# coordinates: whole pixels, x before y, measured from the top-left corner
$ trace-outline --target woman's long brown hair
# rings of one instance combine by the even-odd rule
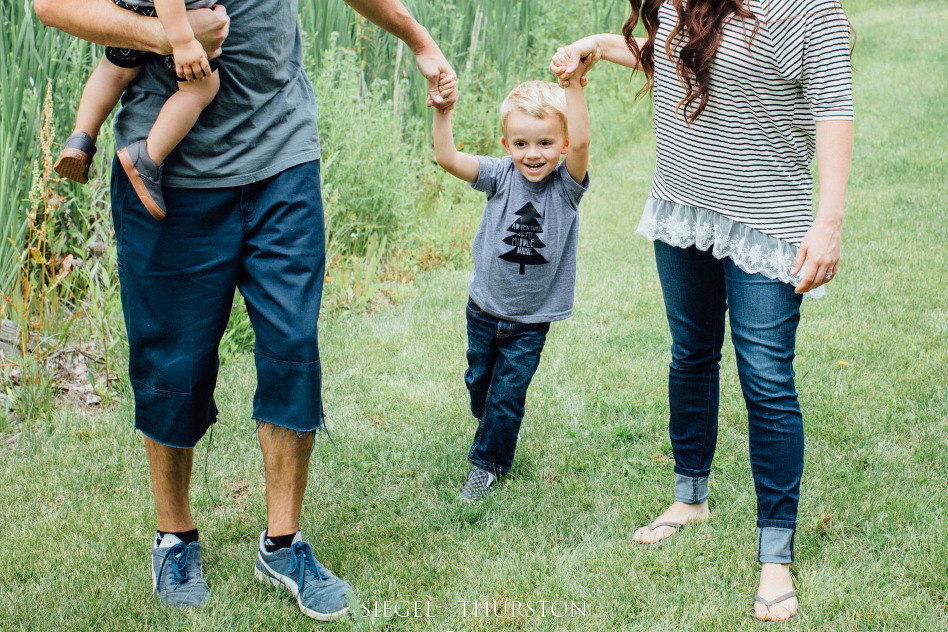
[[[753,21],[754,25],[750,40],[756,36],[760,24],[756,16],[745,7],[742,0],[669,0],[677,13],[677,22],[666,43],[666,52],[675,62],[678,76],[687,94],[676,107],[676,112],[681,108],[687,121],[692,124],[704,110],[708,102],[711,65],[722,39],[724,22],[731,15]],[[629,0],[632,13],[623,26],[622,33],[631,52],[635,55],[646,75],[647,80],[639,95],[645,94],[652,89],[654,81],[654,42],[658,28],[658,12],[664,0]],[[640,50],[632,33],[640,19],[646,31],[647,41]]]

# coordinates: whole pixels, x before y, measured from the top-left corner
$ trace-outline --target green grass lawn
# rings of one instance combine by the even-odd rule
[[[667,429],[666,372],[669,340],[649,242],[633,234],[647,192],[654,156],[647,101],[632,102],[633,88],[623,71],[600,68],[589,88],[597,145],[591,166],[593,188],[583,202],[580,265],[575,316],[553,326],[529,400],[513,473],[488,502],[471,507],[456,501],[474,428],[463,386],[467,269],[435,271],[418,281],[410,299],[368,316],[332,318],[321,330],[327,414],[335,445],[321,436],[315,449],[303,527],[320,560],[355,586],[361,601],[418,601],[430,605],[432,617],[351,618],[323,627],[329,630],[738,630],[762,628],[750,615],[757,576],[754,494],[747,453],[746,418],[729,345],[723,361],[720,440],[712,475],[712,518],[655,552],[638,549],[629,535],[671,501],[673,476]],[[887,2],[864,0],[845,3],[859,38],[854,55],[857,135],[840,274],[820,301],[805,300],[795,369],[808,435],[795,567],[802,613],[781,630],[945,630],[948,626],[948,260],[948,158],[948,6],[942,0]],[[131,402],[103,411],[65,409],[21,435],[16,450],[0,448],[0,604],[0,630],[310,630],[316,624],[302,617],[289,596],[258,584],[252,574],[254,548],[265,514],[262,465],[249,415],[254,378],[250,357],[225,365],[218,388],[221,416],[205,461],[208,439],[200,443],[193,487],[193,506],[202,534],[213,601],[200,613],[161,608],[150,594],[149,553],[155,516],[141,438],[133,432]],[[471,602],[496,602],[573,601],[585,614],[536,616],[474,617]],[[480,209],[480,195],[470,192],[471,208]]]

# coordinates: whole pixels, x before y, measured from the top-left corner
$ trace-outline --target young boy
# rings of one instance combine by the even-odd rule
[[[479,424],[468,457],[474,466],[461,490],[460,499],[471,502],[485,498],[496,479],[510,471],[524,413],[526,391],[539,363],[540,356],[551,322],[568,318],[572,312],[578,232],[577,206],[589,184],[587,167],[590,138],[589,117],[581,82],[575,81],[565,90],[551,82],[528,81],[514,89],[501,105],[502,144],[509,155],[503,159],[465,154],[455,148],[449,112],[435,112],[433,132],[436,160],[445,170],[487,194],[487,201],[473,245],[474,270],[469,283],[470,298],[467,305],[468,365],[464,380],[471,396],[471,409]]]
[[[156,220],[165,218],[166,210],[161,189],[162,164],[167,156],[188,133],[205,107],[214,99],[220,86],[216,60],[209,60],[201,44],[196,40],[186,16],[186,9],[204,8],[215,4],[212,0],[113,0],[119,7],[152,17],[157,16],[173,49],[173,54],[165,57],[164,62],[178,82],[178,90],[165,103],[146,138],[117,151],[119,160],[143,204]],[[90,163],[96,151],[95,141],[100,129],[130,83],[136,78],[149,52],[108,47],[103,58],[85,86],[78,111],[74,132],[67,140],[53,169],[61,175],[81,183],[87,182]]]

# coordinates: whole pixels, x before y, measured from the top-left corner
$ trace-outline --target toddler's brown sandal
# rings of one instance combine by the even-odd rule
[[[60,155],[53,167],[57,174],[83,184],[88,183],[88,177],[92,159],[96,152],[95,143],[89,135],[83,132],[78,132],[67,138]]]

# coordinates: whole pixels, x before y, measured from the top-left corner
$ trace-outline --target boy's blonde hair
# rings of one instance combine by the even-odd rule
[[[527,81],[514,88],[503,101],[500,112],[503,132],[506,137],[506,125],[508,116],[515,110],[519,110],[535,118],[544,118],[548,116],[556,116],[560,119],[564,135],[567,133],[566,103],[565,92],[560,86],[553,82],[537,81]]]

